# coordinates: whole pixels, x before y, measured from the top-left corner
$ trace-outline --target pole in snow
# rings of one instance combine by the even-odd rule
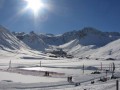
[[[101,72],[102,70],[102,61],[101,63]]]
[[[84,63],[83,65],[83,75],[84,73]]]
[[[9,70],[11,67],[11,59],[9,62],[9,66],[7,70]]]
[[[109,72],[110,70],[110,63],[109,65]]]
[[[112,77],[114,75],[115,69],[115,65],[113,61],[112,66]]]
[[[120,81],[116,80],[116,90],[119,90],[119,82]]]
[[[107,77],[108,69],[107,71],[106,69],[106,79]]]
[[[11,68],[11,59],[9,62],[9,68]]]
[[[41,66],[41,60],[40,62],[40,68]]]
[[[115,63],[113,61],[113,74],[115,71]]]

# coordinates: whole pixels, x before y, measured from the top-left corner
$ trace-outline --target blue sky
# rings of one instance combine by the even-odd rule
[[[38,33],[44,33],[61,34],[65,32],[71,31],[74,30],[79,30],[85,27],[93,27],[98,29],[102,31],[112,31],[119,32],[120,30],[120,0],[42,0],[46,5],[50,6],[49,9],[44,8],[40,11],[39,12],[39,16],[35,18],[33,12],[29,9],[20,14],[21,9],[22,10],[26,7],[27,3],[23,0],[0,0],[0,24],[6,27],[11,31],[22,32],[22,31],[27,32],[34,31]]]

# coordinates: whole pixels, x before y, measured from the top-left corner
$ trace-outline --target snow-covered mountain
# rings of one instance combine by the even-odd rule
[[[84,28],[84,29],[77,31],[68,32],[63,34],[64,35],[56,36],[49,36],[49,37],[44,35],[44,38],[42,37],[43,40],[45,40],[45,42],[51,45],[55,45],[57,46],[52,48],[54,49],[55,48],[61,48],[69,54],[74,56],[77,57],[90,57],[91,55],[92,54],[98,52],[95,50],[97,50],[102,47],[103,47],[111,42],[112,42],[120,38],[120,33],[114,32],[102,32],[97,30],[93,28]]]
[[[0,50],[9,50],[7,49],[11,50],[24,49],[22,48],[30,49],[28,46],[18,39],[10,32],[5,28],[2,26],[0,26]]]
[[[60,48],[67,52],[67,53],[75,56],[76,57],[86,57],[95,58],[101,57],[106,58],[111,57],[118,58],[120,54],[119,51],[119,43],[120,33],[116,32],[102,32],[96,29],[89,27],[83,29],[78,31],[75,31],[67,32],[61,35],[45,34],[37,34],[33,32],[33,31],[28,34],[24,33],[25,32],[19,33],[15,33],[15,32],[12,34],[6,29],[4,27],[0,26],[0,49],[5,50],[3,49],[9,48],[7,49],[12,49],[29,48],[29,47],[35,50],[42,51],[43,51],[48,48],[50,47],[48,46],[52,46],[54,47],[50,49],[59,48]]]
[[[120,33],[114,32],[102,32],[96,29],[90,27],[86,27],[86,28],[81,29],[83,30],[75,31],[67,32],[61,35],[45,34],[37,34],[33,33],[31,36],[31,33],[30,33],[26,35],[25,34],[23,35],[19,34],[18,36],[18,33],[14,34],[18,37],[21,37],[22,35],[22,39],[21,40],[25,42],[27,41],[25,40],[32,40],[32,42],[35,40],[38,39],[39,39],[39,42],[43,44],[44,46],[44,44],[49,45],[56,45],[56,46],[64,44],[76,39],[78,39],[80,42],[80,44],[85,46],[90,45],[95,45],[96,47],[100,47],[105,45],[112,41],[116,40],[116,39],[120,38]],[[34,39],[33,41],[33,37]]]
[[[17,37],[18,38],[24,42],[24,43],[30,47],[35,50],[42,51],[44,51],[46,47],[47,49],[48,45],[38,36],[40,35],[35,34],[32,30],[29,34],[21,33],[14,33]]]

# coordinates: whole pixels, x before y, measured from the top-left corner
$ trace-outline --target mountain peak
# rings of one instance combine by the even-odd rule
[[[91,27],[86,27],[81,30],[80,31],[87,34],[87,33],[98,34],[102,33],[102,32],[95,28]]]

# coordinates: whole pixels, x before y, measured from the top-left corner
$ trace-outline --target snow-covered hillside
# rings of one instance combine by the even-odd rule
[[[117,40],[112,42],[108,44],[103,47],[99,48],[100,49],[95,50],[95,53],[91,54],[91,58],[92,57],[96,58],[94,57],[101,58],[109,58],[120,59],[120,39]]]
[[[79,40],[78,39],[74,39],[76,40],[73,40],[65,44],[59,46],[59,48],[61,48],[69,54],[74,56],[77,57],[87,57],[91,51],[92,54],[92,52],[96,47],[93,45],[89,45],[87,46],[81,45]]]
[[[107,49],[100,49],[103,47],[111,42],[112,42],[120,38],[120,33],[116,32],[102,32],[94,28],[88,27],[86,27],[81,30],[77,31],[66,32],[66,33],[60,35],[46,34],[37,34],[33,32],[28,33],[30,34],[20,33],[14,33],[14,35],[15,35],[26,44],[33,49],[40,51],[44,51],[46,49],[51,48],[48,46],[52,46],[52,48],[50,49],[61,48],[69,54],[74,56],[77,57],[95,57],[99,56],[108,55],[107,52],[108,54],[111,50],[108,45],[108,52],[105,51],[103,51]],[[106,52],[104,53],[99,53],[101,52]],[[117,57],[116,54],[115,57]],[[109,56],[111,56],[110,54]]]
[[[28,46],[18,39],[11,33],[5,28],[2,26],[0,26],[0,49],[2,50],[6,50],[11,49],[9,50],[23,49],[30,49]]]
[[[118,39],[120,38],[120,33],[112,32],[102,32],[97,30],[93,28],[85,28],[81,30],[77,31],[67,32],[62,35],[55,35],[57,36],[50,34],[45,35],[41,34],[39,35],[33,32],[28,33],[30,34],[20,33],[11,33],[5,28],[1,26],[0,27],[0,49],[2,50],[6,50],[10,49],[11,50],[30,49],[30,48],[34,50],[43,51],[48,48],[49,48],[49,45],[51,45],[55,48],[61,48],[69,54],[74,56],[77,57],[82,57],[99,58],[117,58],[118,60],[120,53],[120,48],[119,46],[120,40],[117,40]],[[14,36],[15,34],[17,37],[17,38]],[[116,39],[117,41],[115,41]],[[18,38],[20,39],[17,39]]]
[[[48,46],[38,35],[33,32],[28,33],[30,34],[25,34],[23,37],[25,38],[22,38],[22,41],[27,45],[33,49],[36,50],[40,51],[44,51],[46,47],[47,49]]]
[[[59,48],[61,48],[69,54],[74,56],[77,57],[86,57],[94,59],[92,58],[96,59],[97,58],[102,58],[106,59],[111,58],[116,59],[120,59],[120,39],[118,39],[109,43],[106,45],[101,47],[97,47],[94,45],[86,45],[88,46],[81,45],[80,41],[76,39],[74,40],[73,40],[65,44],[59,46]]]

